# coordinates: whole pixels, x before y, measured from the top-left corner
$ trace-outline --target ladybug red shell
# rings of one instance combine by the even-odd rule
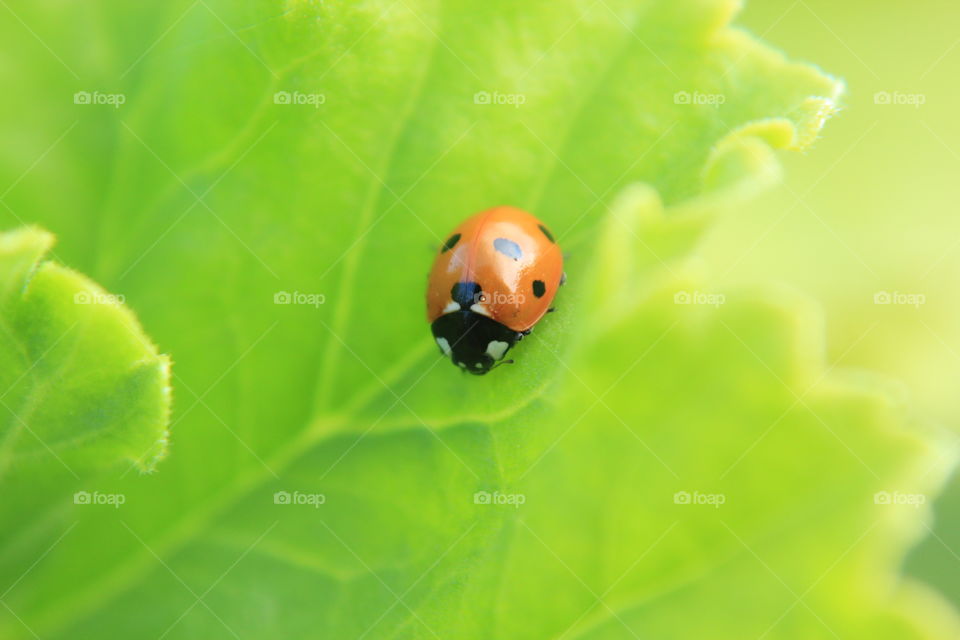
[[[454,364],[474,374],[485,374],[549,311],[557,290],[564,280],[562,253],[545,225],[531,214],[514,207],[500,206],[475,214],[456,227],[439,250],[430,273],[427,294],[427,316],[435,339],[443,354],[450,356]]]

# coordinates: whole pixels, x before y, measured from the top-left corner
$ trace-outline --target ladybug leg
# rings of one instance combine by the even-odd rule
[[[556,310],[556,308],[552,307],[550,308],[548,308],[547,312],[550,313],[555,312]]]
[[[562,286],[566,283],[567,279],[566,273],[564,272],[563,272],[561,277],[559,285]]]
[[[521,340],[532,332],[532,328],[517,333],[517,341]]]

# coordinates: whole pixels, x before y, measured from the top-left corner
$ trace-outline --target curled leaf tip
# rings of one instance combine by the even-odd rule
[[[135,460],[143,470],[152,469],[165,453],[170,409],[170,362],[149,340],[122,295],[111,293],[79,272],[43,258],[53,247],[54,235],[37,227],[25,227],[0,234],[0,321],[4,330],[0,345],[0,386],[8,387],[3,402],[18,409],[4,420],[8,430],[3,461],[12,470],[46,462],[75,474],[82,469],[110,466],[123,459]]]

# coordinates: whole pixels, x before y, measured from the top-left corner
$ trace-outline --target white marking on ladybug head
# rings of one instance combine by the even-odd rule
[[[471,305],[470,310],[478,314],[483,315],[487,317],[491,317],[491,315],[485,306],[477,303]]]
[[[473,366],[478,369],[482,369],[483,367],[483,363],[479,362],[478,362]]]
[[[461,310],[461,306],[455,301],[450,301],[443,310],[443,313],[448,313]]]
[[[451,354],[451,349],[448,340],[443,337],[437,337],[436,341],[445,356]]]
[[[463,362],[457,362],[457,365],[460,367],[465,369],[466,368],[466,364]]]
[[[486,354],[490,356],[495,360],[501,360],[509,347],[508,342],[494,340],[489,343],[486,350]]]

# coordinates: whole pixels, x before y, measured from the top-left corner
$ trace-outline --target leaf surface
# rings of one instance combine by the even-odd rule
[[[0,616],[3,637],[89,637],[106,628],[123,637],[493,638],[498,637],[819,637],[951,637],[952,614],[919,616],[937,600],[894,585],[898,560],[918,525],[913,506],[873,504],[875,491],[934,491],[953,458],[934,454],[935,436],[910,423],[883,383],[831,370],[822,360],[822,330],[810,305],[784,292],[726,292],[722,305],[676,304],[674,295],[710,293],[690,254],[715,217],[726,214],[779,175],[772,149],[803,149],[813,142],[839,93],[839,84],[810,66],[792,63],[728,23],[736,7],[729,1],[404,2],[141,3],[116,13],[107,2],[63,9],[80,22],[97,24],[106,45],[94,58],[70,59],[82,77],[127,97],[121,108],[65,104],[33,117],[28,135],[43,137],[80,117],[82,124],[51,152],[71,189],[54,193],[44,172],[32,173],[9,196],[10,206],[69,237],[67,256],[134,304],[151,334],[178,359],[175,448],[157,475],[99,475],[95,489],[127,496],[122,508],[22,510],[22,527],[38,532],[32,544],[0,557],[0,572],[16,585],[3,600],[16,615]],[[437,356],[424,319],[423,289],[433,250],[451,227],[471,212],[503,202],[526,208],[546,220],[570,257],[558,307],[517,350],[518,365],[468,380]],[[75,84],[54,59],[42,70],[12,69],[35,78],[28,95],[0,108],[11,112]],[[681,492],[725,497],[723,506],[674,503]],[[93,164],[80,162],[91,140],[112,142]],[[56,28],[39,8],[23,7],[24,21]],[[51,550],[20,580],[16,557],[34,558]],[[81,50],[75,35],[56,33],[62,50]],[[512,504],[477,504],[477,491]],[[3,27],[25,47],[30,34]]]

